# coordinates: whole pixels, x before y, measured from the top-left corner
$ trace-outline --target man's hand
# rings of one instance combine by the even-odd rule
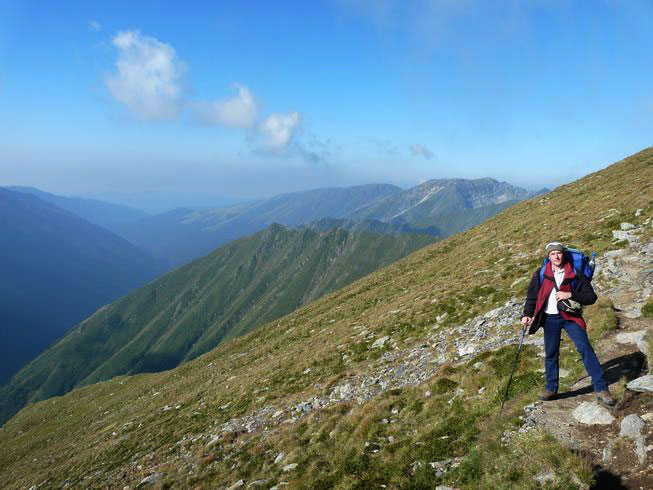
[[[524,316],[521,320],[521,323],[526,326],[530,326],[533,321],[533,317]]]
[[[572,294],[573,293],[569,292],[557,291],[555,297],[557,301],[559,301],[571,298]]]

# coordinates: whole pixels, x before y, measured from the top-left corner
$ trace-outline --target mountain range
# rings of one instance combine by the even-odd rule
[[[493,179],[486,178],[477,180],[455,179],[432,180],[406,190],[388,184],[378,184],[344,188],[329,188],[285,194],[261,201],[222,208],[200,210],[178,209],[121,225],[113,229],[126,239],[156,256],[169,261],[171,265],[180,265],[205,254],[219,246],[244,235],[256,232],[273,223],[294,227],[325,218],[346,220],[351,222],[373,220],[392,224],[397,230],[403,225],[440,237],[445,237],[473,226],[519,201],[537,194]]]
[[[271,223],[279,222],[285,225],[323,231],[337,226],[354,232],[367,231],[378,233],[419,233],[441,238],[457,230],[471,226],[528,195],[527,191],[490,179],[473,181],[455,179],[429,181],[405,191],[393,185],[378,184],[344,188],[319,189],[276,196],[265,200],[226,207],[201,210],[179,209],[152,216],[136,209],[92,199],[60,196],[29,187],[5,188],[5,195],[30,195],[44,209],[50,206],[51,216],[46,219],[55,227],[63,215],[69,220],[75,215],[81,219],[61,226],[67,235],[63,240],[55,234],[40,236],[39,224],[26,218],[22,226],[32,234],[29,240],[46,249],[58,249],[49,242],[67,243],[68,248],[58,251],[63,260],[41,253],[51,266],[66,271],[69,261],[77,261],[78,247],[93,255],[93,261],[85,262],[81,253],[79,262],[85,264],[86,275],[77,275],[67,281],[52,280],[52,273],[47,267],[27,272],[21,277],[34,287],[26,287],[20,280],[6,279],[22,300],[9,302],[3,311],[9,327],[5,332],[7,349],[20,345],[11,355],[0,377],[1,383],[22,364],[96,307],[117,297],[157,274],[206,254],[219,246],[263,229]],[[20,255],[21,247],[9,226],[6,236],[5,250],[14,254],[4,258],[16,264],[26,259]],[[105,285],[106,275],[133,275],[135,280],[118,287]],[[91,228],[98,236],[77,244],[70,243],[77,237],[86,237]],[[45,284],[62,292],[43,300]],[[49,305],[38,316],[26,302]],[[72,287],[71,281],[83,282],[85,293],[79,294],[80,286]],[[120,240],[107,230],[116,232],[137,247]],[[134,259],[150,270],[146,274],[140,265],[132,267]],[[107,267],[114,257],[124,262]],[[8,206],[4,211],[9,217],[14,211]],[[37,315],[39,327],[30,319]],[[103,243],[93,253],[90,247]],[[40,334],[43,328],[51,334]],[[77,224],[85,230],[77,232]],[[148,253],[159,258],[145,257]]]
[[[505,417],[497,417],[515,354],[520,308],[528,279],[541,262],[544,244],[554,237],[585,251],[596,251],[606,265],[627,247],[622,222],[649,251],[653,240],[652,215],[653,149],[648,149],[541,197],[521,202],[465,232],[439,241],[246,334],[222,343],[216,348],[176,368],[158,373],[115,377],[24,408],[0,430],[0,484],[24,488],[44,482],[49,486],[134,487],[153,483],[162,487],[233,487],[286,484],[307,488],[424,488],[437,485],[476,488],[540,487],[551,472],[564,489],[591,483],[593,466],[540,430],[522,435],[518,416],[532,403],[543,383],[537,346],[525,344],[509,391]],[[615,316],[609,303],[592,310]],[[571,359],[565,367],[578,374],[579,364]],[[84,335],[84,322],[75,329],[75,335]],[[162,304],[156,311],[172,311]],[[604,287],[613,287],[607,278]]]

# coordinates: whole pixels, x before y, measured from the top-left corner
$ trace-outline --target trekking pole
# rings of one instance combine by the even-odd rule
[[[504,405],[508,395],[509,389],[517,363],[519,355],[522,345],[526,331],[527,325],[523,325],[520,341],[518,347],[515,358],[512,368],[508,383],[506,389],[502,402],[500,412],[500,417],[503,410]]]

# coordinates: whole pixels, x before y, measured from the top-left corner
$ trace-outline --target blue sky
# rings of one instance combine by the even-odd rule
[[[308,188],[386,182],[406,187],[430,178],[490,176],[530,188],[559,186],[653,144],[653,3],[635,0],[559,1],[396,0],[337,0],[321,2],[115,2],[29,2],[0,1],[0,185],[31,185],[64,195],[161,191],[255,197]]]

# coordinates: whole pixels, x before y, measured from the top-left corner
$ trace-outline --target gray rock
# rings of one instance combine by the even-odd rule
[[[612,230],[612,234],[614,239],[622,241],[628,241],[632,245],[639,243],[639,238],[633,235],[633,231]]]
[[[244,486],[244,481],[241,479],[236,482],[229,487],[228,488],[227,490],[234,490],[236,489]]]
[[[647,451],[644,437],[642,436],[641,431],[645,427],[645,423],[639,416],[632,414],[627,416],[622,420],[620,433],[620,437],[624,437],[633,440],[635,443],[635,452],[638,458],[640,465],[646,464],[647,458]]]
[[[644,329],[639,331],[631,332],[626,332],[620,333],[615,336],[615,342],[622,344],[636,344],[639,350],[646,355],[648,346],[644,339],[647,333]]]
[[[646,465],[648,456],[647,453],[647,449],[644,437],[640,436],[635,442],[635,452],[638,458],[638,460],[641,466]]]
[[[299,465],[296,463],[292,463],[284,466],[283,471],[285,472],[289,472],[294,470]]]
[[[477,349],[477,345],[473,344],[474,343],[470,343],[462,346],[458,348],[458,352],[459,356],[463,356],[473,354]]]
[[[627,388],[632,391],[645,392],[653,393],[653,375],[646,375],[635,379],[631,381],[627,384]]]
[[[542,485],[546,485],[547,482],[554,482],[555,478],[555,473],[550,469],[547,470],[547,471],[537,475],[536,480]]]
[[[385,336],[378,339],[372,344],[371,348],[382,348],[384,345],[390,338],[389,336]]]
[[[248,486],[248,488],[255,487],[259,487],[266,486],[267,484],[267,480],[263,480],[262,478],[262,480],[258,480],[251,482]]]
[[[622,222],[620,225],[621,230],[626,231],[636,228],[635,225],[632,224],[627,222]]]
[[[620,437],[626,437],[634,440],[641,436],[641,431],[644,427],[645,423],[639,416],[634,414],[625,416],[621,423],[620,433]]]
[[[604,425],[611,424],[614,420],[614,418],[607,409],[594,402],[583,402],[572,412],[572,416],[578,421],[587,425]]]
[[[603,450],[603,463],[607,465],[611,462],[613,455],[613,443],[609,442],[605,448]]]
[[[285,453],[283,452],[279,452],[274,461],[274,464],[278,464],[279,463],[284,459],[285,455]]]
[[[138,484],[137,488],[139,488],[154,484],[164,476],[163,472],[162,474],[157,472],[152,474],[147,477],[143,478],[139,484]]]

